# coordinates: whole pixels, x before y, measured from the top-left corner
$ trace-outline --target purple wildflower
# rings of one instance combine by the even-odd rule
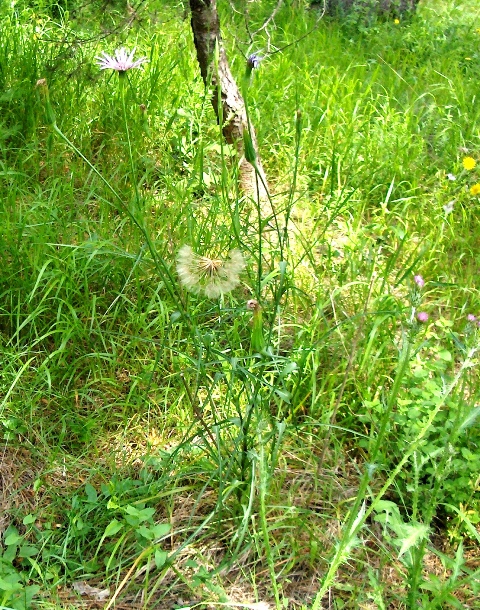
[[[130,53],[123,47],[115,51],[115,55],[111,56],[104,52],[95,58],[97,60],[99,68],[102,70],[107,69],[111,69],[122,74],[131,69],[140,67],[143,64],[149,61],[147,57],[141,57],[135,60],[133,58],[136,50],[135,47],[131,53]]]
[[[427,322],[429,318],[429,315],[425,312],[418,312],[417,315],[417,320],[422,323]]]
[[[422,276],[420,275],[415,275],[414,278],[415,283],[416,283],[419,288],[423,288],[425,284],[425,282]]]
[[[263,58],[256,53],[252,53],[247,59],[247,68],[251,70],[253,69],[257,69],[262,59]]]
[[[468,321],[473,323],[474,322],[477,320],[476,316],[472,314],[468,314],[467,317],[467,319]]]

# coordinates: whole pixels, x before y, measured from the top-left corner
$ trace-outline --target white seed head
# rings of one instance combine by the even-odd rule
[[[185,245],[180,248],[177,258],[177,271],[181,283],[187,290],[196,294],[202,293],[209,298],[217,298],[235,288],[240,281],[239,277],[246,265],[242,253],[238,250],[231,250],[226,260],[196,255],[190,246]]]

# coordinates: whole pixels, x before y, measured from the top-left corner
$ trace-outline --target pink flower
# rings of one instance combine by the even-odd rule
[[[418,312],[417,315],[417,320],[422,323],[424,323],[428,321],[429,317],[429,315],[425,312]]]
[[[477,320],[476,316],[472,314],[468,314],[467,316],[467,320],[470,322],[475,322]]]
[[[144,63],[149,61],[147,57],[141,57],[137,60],[133,60],[136,48],[130,53],[123,47],[115,51],[115,55],[111,56],[104,52],[95,58],[97,60],[99,68],[102,70],[107,69],[111,69],[120,73],[123,73],[131,69],[140,67]]]
[[[420,275],[415,275],[414,278],[415,283],[416,283],[419,288],[423,288],[425,284],[425,282],[422,276]]]

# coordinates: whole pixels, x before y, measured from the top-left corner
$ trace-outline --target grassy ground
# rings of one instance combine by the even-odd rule
[[[476,2],[424,1],[412,19],[334,22],[299,3],[285,2],[264,29],[274,3],[248,3],[248,32],[245,27],[244,2],[219,3],[225,40],[234,73],[240,80],[250,51],[265,55],[249,86],[248,99],[272,193],[273,216],[263,219],[237,189],[236,156],[223,142],[199,74],[187,12],[174,2],[55,4],[41,0],[2,5],[0,25],[0,359],[0,532],[0,606],[8,608],[219,608],[477,608],[480,596],[478,314],[480,135],[478,76],[480,69],[480,12]],[[177,277],[176,257],[185,244],[202,256],[225,258],[233,248],[242,252],[246,262],[238,287],[217,299],[188,292]],[[123,46],[149,58],[148,64],[124,77],[99,70],[94,56]],[[260,305],[254,311],[245,305],[252,298]]]

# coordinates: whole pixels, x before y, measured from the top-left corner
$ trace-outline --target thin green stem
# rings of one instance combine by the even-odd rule
[[[302,113],[298,108],[295,117],[295,149],[294,164],[290,189],[288,202],[285,214],[283,234],[283,240],[282,244],[285,249],[288,245],[288,227],[291,213],[293,208],[293,204],[297,182],[299,163],[300,148],[302,132]]]
[[[275,568],[275,561],[272,553],[268,529],[266,509],[266,495],[268,487],[268,476],[266,471],[265,462],[266,458],[263,440],[259,437],[259,443],[260,447],[259,454],[259,462],[260,508],[259,513],[264,546],[273,590],[277,608],[281,608],[280,597]]]
[[[123,116],[126,136],[127,140],[127,145],[130,164],[131,176],[132,183],[134,187],[137,209],[140,209],[140,198],[136,174],[129,129],[126,105],[126,92],[127,90],[125,84],[126,78],[126,74],[119,73],[120,96],[121,96]]]

